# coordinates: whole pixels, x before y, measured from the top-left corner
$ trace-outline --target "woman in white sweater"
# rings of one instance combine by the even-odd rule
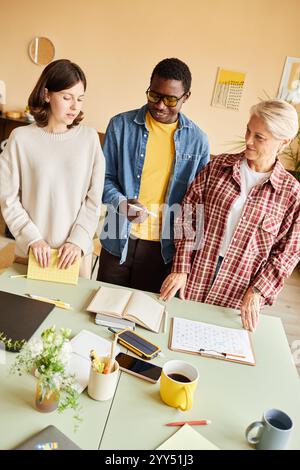
[[[86,78],[79,66],[67,60],[58,60],[49,64],[44,70],[29,98],[30,111],[36,122],[27,126],[16,128],[11,134],[7,145],[0,158],[0,200],[3,217],[16,240],[16,255],[27,257],[30,246],[36,259],[42,267],[47,267],[50,260],[50,248],[58,249],[59,262],[58,267],[63,269],[69,267],[83,254],[81,274],[86,270],[85,262],[92,249],[92,240],[98,224],[105,169],[104,159],[96,130],[79,124],[84,115],[81,110],[86,86]]]

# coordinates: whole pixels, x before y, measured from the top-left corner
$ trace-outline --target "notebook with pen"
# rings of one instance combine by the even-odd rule
[[[49,266],[45,268],[41,267],[36,260],[31,249],[29,253],[28,265],[27,278],[30,279],[41,280],[53,282],[63,283],[77,285],[78,281],[79,272],[80,264],[80,260],[78,260],[72,265],[67,269],[57,269],[58,259],[57,252],[59,251],[55,249],[51,249],[51,256]]]
[[[214,358],[249,365],[255,365],[255,358],[249,332],[244,329],[240,329],[223,327],[202,322],[194,321],[177,317],[173,317],[171,324],[169,342],[169,348],[172,350]]]

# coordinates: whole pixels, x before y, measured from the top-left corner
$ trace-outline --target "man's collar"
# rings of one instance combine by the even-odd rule
[[[148,107],[149,106],[145,105],[138,110],[134,119],[134,122],[139,125],[144,125],[145,127],[146,118],[146,114],[148,110]],[[179,124],[178,128],[180,129],[184,127],[188,128],[192,127],[191,121],[182,113],[178,113],[178,118]]]

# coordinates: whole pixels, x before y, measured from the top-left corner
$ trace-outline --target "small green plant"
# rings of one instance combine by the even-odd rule
[[[39,387],[41,390],[41,399],[44,399],[47,393],[52,392],[59,393],[58,411],[62,412],[69,408],[74,409],[75,429],[77,429],[81,417],[79,415],[79,394],[76,388],[76,383],[74,375],[70,375],[66,370],[70,360],[72,350],[69,338],[72,330],[62,328],[57,332],[55,325],[43,331],[40,338],[32,338],[29,342],[25,343],[10,369],[10,373],[21,375],[35,370],[35,375],[39,380]]]
[[[282,155],[288,158],[293,164],[293,168],[292,173],[300,183],[300,127],[295,138],[285,149],[282,153]]]
[[[15,340],[15,341],[10,338],[6,338],[8,337],[3,333],[5,332],[0,332],[0,343],[3,343],[5,347],[6,350],[10,352],[19,352],[24,345],[25,344],[25,340]]]

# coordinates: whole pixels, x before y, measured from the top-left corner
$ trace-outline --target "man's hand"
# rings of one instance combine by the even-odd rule
[[[187,279],[187,273],[170,273],[164,281],[161,287],[160,294],[160,299],[166,301],[167,301],[173,298],[179,289],[179,298],[184,300],[184,290],[186,285]]]
[[[260,310],[260,303],[261,295],[254,292],[252,287],[249,287],[247,290],[242,302],[241,309],[241,316],[243,327],[251,331],[254,331],[258,323]]]
[[[57,267],[60,269],[66,269],[68,268],[75,263],[75,261],[81,257],[81,250],[77,245],[70,243],[67,242],[62,245],[58,250],[58,257],[59,259]]]
[[[119,210],[121,214],[126,216],[129,221],[136,224],[141,223],[148,217],[148,212],[146,207],[141,204],[138,200],[139,199],[129,199],[121,202],[119,206]]]
[[[31,248],[34,256],[36,260],[42,268],[44,268],[48,267],[50,261],[51,253],[51,249],[47,242],[43,240],[40,240],[30,245]]]

